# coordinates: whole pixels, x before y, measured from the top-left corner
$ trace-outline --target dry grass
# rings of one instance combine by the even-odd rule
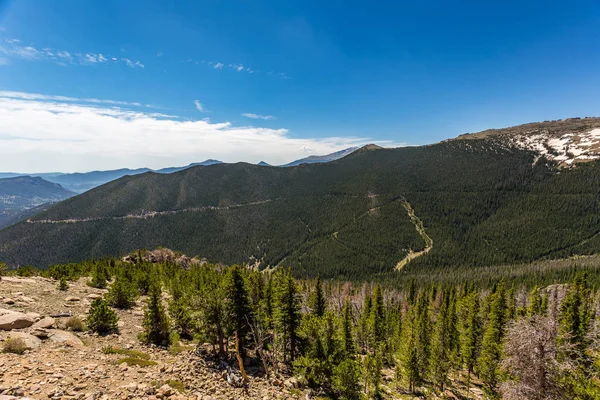
[[[3,347],[3,353],[11,353],[20,355],[24,353],[28,349],[27,346],[23,340],[19,338],[10,338],[10,337],[5,340]]]

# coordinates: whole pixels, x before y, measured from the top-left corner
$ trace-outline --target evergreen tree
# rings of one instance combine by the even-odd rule
[[[118,275],[117,277],[111,286],[107,294],[107,298],[111,306],[120,309],[129,309],[135,304],[135,300],[137,297],[137,290],[131,281],[124,275]]]
[[[264,294],[262,298],[261,305],[261,314],[265,328],[269,329],[273,329],[273,319],[274,301],[273,278],[272,274],[268,274],[266,284],[264,288]]]
[[[365,390],[369,395],[370,398],[378,399],[381,398],[381,387],[383,362],[379,351],[374,351],[374,352],[366,356],[364,362]]]
[[[383,297],[380,285],[379,284],[375,286],[373,293],[372,302],[368,323],[368,327],[369,337],[371,341],[371,348],[377,348],[383,341],[383,336],[385,332],[385,321]]]
[[[365,296],[359,322],[359,333],[360,345],[363,352],[367,351],[369,340],[369,320],[371,313],[372,303],[372,299],[370,293],[367,293]]]
[[[298,343],[298,328],[300,324],[300,305],[296,283],[289,270],[281,274],[276,293],[275,302],[276,306],[274,311],[275,329],[278,339],[282,347],[284,359],[292,360],[296,359]]]
[[[416,335],[416,347],[417,353],[419,374],[420,380],[425,378],[427,376],[429,369],[431,333],[431,322],[429,314],[429,304],[428,299],[425,293],[422,293],[417,301]]]
[[[586,275],[579,273],[570,287],[560,307],[559,324],[559,334],[558,341],[561,348],[563,357],[567,356],[574,361],[585,359],[585,352],[589,342],[587,335],[590,327],[591,315],[589,300],[589,291],[586,280]]]
[[[502,341],[503,340],[507,314],[506,297],[503,280],[498,285],[495,290],[489,297],[490,311],[483,336],[481,353],[478,359],[478,372],[484,386],[484,390],[489,397],[494,398],[498,398],[499,371],[499,367],[501,359]]]
[[[172,329],[179,334],[181,338],[191,339],[193,330],[193,322],[190,310],[189,300],[187,296],[184,296],[183,287],[182,289],[183,284],[178,279],[174,279],[172,285],[171,294],[171,298],[169,302],[168,312],[172,322]]]
[[[540,294],[537,285],[532,290],[529,295],[528,304],[527,315],[531,317],[538,315],[542,315],[543,311],[542,304],[542,298]]]
[[[198,317],[196,318],[201,333],[206,336],[213,345],[218,347],[219,354],[224,355],[226,350],[225,347],[225,338],[226,316],[224,301],[225,295],[223,291],[222,276],[220,273],[214,270],[207,269],[206,271],[199,270],[200,275],[196,277],[197,281],[196,285],[197,291],[194,304],[198,310]]]
[[[169,343],[169,336],[170,334],[169,323],[161,298],[162,298],[160,284],[156,282],[152,284],[149,294],[149,299],[144,311],[144,316],[142,324],[144,330],[140,338],[142,342],[159,346],[167,346]]]
[[[468,373],[468,382],[470,382],[470,377],[473,373],[478,359],[481,341],[481,336],[482,324],[480,314],[479,292],[472,292],[465,297],[463,304],[466,310],[466,316],[461,329],[461,351],[462,361]]]
[[[419,368],[419,355],[417,349],[418,336],[417,311],[417,307],[415,303],[409,309],[403,325],[399,359],[399,363],[396,367],[396,378],[406,380],[409,392],[414,392],[416,386],[420,384],[422,380]]]
[[[103,263],[98,263],[94,265],[92,271],[92,275],[91,280],[88,284],[89,286],[94,288],[103,289],[107,287],[107,272],[105,267]]]
[[[443,293],[442,303],[436,319],[432,341],[431,359],[430,362],[432,379],[437,388],[442,392],[447,381],[450,368],[451,358],[451,344],[450,302],[449,293]]]
[[[60,278],[58,286],[57,285],[58,290],[63,291],[67,291],[69,287],[68,281],[67,280],[65,276],[64,276]]]
[[[114,311],[110,309],[108,303],[103,299],[95,299],[92,303],[86,319],[86,326],[92,331],[101,334],[106,334],[116,332],[118,331],[118,315]]]
[[[360,385],[361,373],[360,366],[357,360],[353,358],[349,358],[342,361],[339,365],[335,367],[332,379],[332,391],[342,400],[359,400],[362,398]]]
[[[309,307],[312,314],[316,316],[321,317],[325,314],[326,308],[326,301],[321,282],[320,277],[321,276],[317,276],[314,290],[309,300]]]
[[[346,357],[354,357],[356,352],[356,348],[352,332],[353,319],[352,318],[352,310],[350,300],[346,299],[342,313],[342,342],[343,348],[345,352]]]
[[[242,357],[245,357],[247,335],[248,337],[252,317],[250,300],[242,274],[241,268],[236,265],[229,269],[225,283],[225,312],[227,317],[227,323],[231,333],[237,333],[237,337],[239,341],[239,347]]]

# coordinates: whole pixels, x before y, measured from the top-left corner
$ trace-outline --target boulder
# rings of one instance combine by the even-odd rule
[[[93,293],[87,296],[88,299],[92,300],[99,299],[103,297],[101,294]]]
[[[48,339],[51,341],[64,344],[68,346],[75,347],[83,347],[84,345],[82,341],[76,336],[74,334],[63,330],[53,329],[48,331],[49,334]]]
[[[39,347],[42,343],[40,339],[30,334],[22,332],[12,332],[8,333],[4,333],[2,337],[4,339],[10,338],[21,339],[25,344],[29,350],[34,349]]]
[[[45,317],[40,320],[36,322],[32,325],[32,328],[38,328],[47,329],[52,327],[55,323],[55,319],[51,317]]]
[[[42,328],[34,328],[29,332],[30,334],[43,340],[47,339],[49,337],[49,333],[46,329]]]
[[[21,329],[29,327],[35,323],[34,319],[22,313],[15,312],[2,315],[0,315],[0,330],[6,330]]]
[[[25,313],[26,316],[32,319],[37,322],[38,321],[41,319],[41,315],[38,313],[33,312],[32,312]]]
[[[81,299],[78,297],[73,296],[69,296],[65,298],[65,301],[70,302],[79,302]]]

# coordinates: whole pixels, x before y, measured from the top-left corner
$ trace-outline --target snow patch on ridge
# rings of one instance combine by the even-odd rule
[[[534,160],[534,165],[539,160],[539,156],[545,156],[547,159],[557,161],[559,165],[570,166],[577,162],[594,160],[600,158],[600,127],[587,132],[577,133],[569,133],[558,136],[552,136],[547,130],[528,132],[524,134],[510,137],[512,144],[519,148],[534,151],[540,155]]]

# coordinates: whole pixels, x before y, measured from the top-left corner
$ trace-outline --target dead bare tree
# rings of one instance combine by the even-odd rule
[[[505,400],[555,400],[563,398],[558,384],[558,380],[561,368],[557,360],[557,353],[556,340],[558,329],[556,321],[551,317],[538,317],[523,318],[513,322],[507,332],[504,348],[504,359],[502,363],[502,368],[508,372],[510,379],[503,383],[500,389]]]
[[[260,359],[266,374],[268,377],[270,375],[269,364],[276,366],[271,358],[265,348],[267,343],[272,342],[272,335],[265,332],[257,317],[251,320],[246,316],[246,320],[248,325],[249,325],[251,334],[253,338],[255,350],[257,355]]]

